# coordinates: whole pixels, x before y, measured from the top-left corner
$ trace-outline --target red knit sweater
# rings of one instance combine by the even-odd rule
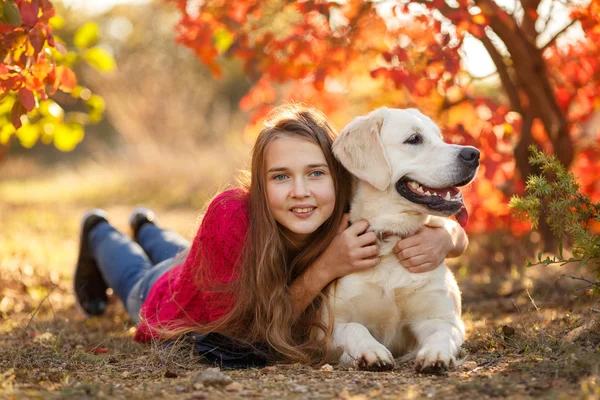
[[[211,280],[226,283],[231,280],[244,242],[248,227],[248,195],[243,189],[233,189],[221,193],[211,202],[195,237],[190,251],[184,263],[173,268],[158,279],[151,289],[141,309],[141,322],[133,339],[143,342],[162,338],[161,333],[155,330],[192,326],[196,323],[211,322],[217,319],[230,309],[234,300],[217,293],[201,292],[194,282],[194,277],[200,264],[199,260],[204,259],[203,265],[209,268]]]

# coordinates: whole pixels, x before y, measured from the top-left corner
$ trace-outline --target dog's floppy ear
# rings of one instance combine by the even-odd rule
[[[391,182],[392,174],[392,169],[385,152],[380,136],[385,117],[388,109],[384,107],[371,112],[368,116],[357,117],[344,128],[339,137],[333,142],[333,152],[336,157],[349,172],[380,190],[385,190]]]

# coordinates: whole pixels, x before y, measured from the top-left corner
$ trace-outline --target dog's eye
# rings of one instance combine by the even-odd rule
[[[421,135],[417,134],[413,134],[403,143],[413,145],[420,144],[422,143],[422,139]]]

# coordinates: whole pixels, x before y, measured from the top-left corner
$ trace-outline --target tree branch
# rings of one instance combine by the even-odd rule
[[[580,288],[581,289],[585,289],[591,287],[600,287],[600,282],[588,280],[588,279],[581,277],[575,277],[567,274],[563,274],[563,275],[572,279],[582,281],[588,283],[588,285]]]
[[[535,43],[538,33],[536,30],[535,25],[538,18],[533,18],[531,11],[533,11],[537,14],[537,9],[541,0],[521,0],[521,4],[523,8],[523,18],[521,26],[522,31],[526,34],[530,42]]]
[[[513,110],[522,113],[522,107],[516,86],[511,78],[506,64],[504,58],[493,44],[490,38],[486,34],[483,37],[479,38],[490,55],[496,67],[503,86],[510,100]]]
[[[546,32],[553,13],[556,2],[557,1],[552,1],[551,4],[548,14],[548,16],[544,24],[544,27],[540,33],[542,33]]]
[[[472,101],[471,97],[467,95],[464,95],[463,97],[455,101],[451,101],[446,97],[444,97],[444,100],[442,105],[440,109],[440,112],[442,112],[450,109],[451,108],[460,104],[467,101]]]
[[[574,19],[550,39],[546,44],[541,47],[541,51],[543,52],[544,50],[555,42],[557,38],[561,35],[576,22],[579,20]]]

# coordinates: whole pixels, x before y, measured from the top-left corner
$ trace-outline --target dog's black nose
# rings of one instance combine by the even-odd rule
[[[479,162],[480,153],[476,148],[472,147],[466,147],[461,150],[459,154],[459,158],[465,163],[471,166],[478,166]]]

